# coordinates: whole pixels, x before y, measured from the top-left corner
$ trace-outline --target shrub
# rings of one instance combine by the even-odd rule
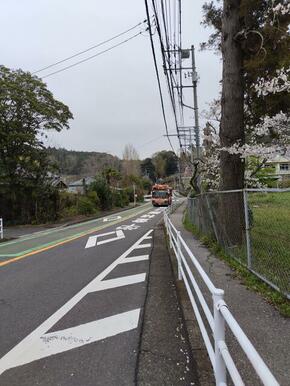
[[[92,191],[96,192],[100,202],[100,207],[102,210],[111,209],[112,205],[112,194],[109,186],[104,178],[100,176],[97,176],[95,180],[90,186],[90,191]]]
[[[97,212],[96,207],[94,203],[89,197],[85,196],[80,196],[78,202],[78,213],[83,215],[94,214]]]
[[[92,202],[96,208],[99,208],[100,206],[100,200],[97,194],[97,192],[93,191],[89,191],[87,194],[87,196]]]
[[[122,191],[114,191],[112,192],[112,196],[113,206],[120,207],[124,207],[128,205],[129,203],[129,197],[127,193],[125,191],[121,190]]]

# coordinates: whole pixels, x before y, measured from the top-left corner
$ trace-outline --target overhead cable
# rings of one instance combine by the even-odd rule
[[[143,22],[140,22],[132,27],[108,39],[88,48],[63,59],[42,68],[31,73],[33,75],[43,71],[67,61],[83,54],[99,47],[131,31],[141,25],[147,22],[146,18]]]
[[[140,32],[112,46],[89,57],[77,62],[63,68],[54,72],[48,74],[42,77],[42,79],[43,79],[56,74],[64,71],[71,68],[88,61],[94,58],[112,50],[117,47],[122,45],[131,40],[142,34],[142,32]]]
[[[160,78],[158,69],[156,56],[154,44],[152,34],[151,23],[149,14],[148,1],[149,0],[144,0],[145,4],[146,13],[148,22],[148,24],[150,39],[151,46],[153,58],[155,71],[157,79],[158,86],[163,117],[166,133],[167,138],[173,152],[176,154],[170,139],[169,136],[167,120],[166,118],[165,111],[163,96],[161,86]]]

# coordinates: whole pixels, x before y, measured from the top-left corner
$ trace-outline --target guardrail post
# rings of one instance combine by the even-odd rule
[[[169,225],[170,227],[169,223],[169,219],[167,211],[165,216],[166,220],[166,228],[167,234],[169,237]]]
[[[219,347],[219,341],[225,341],[225,323],[224,319],[219,310],[219,301],[223,300],[224,292],[223,290],[218,290],[213,294],[214,316],[214,333],[215,355],[215,369],[214,369],[216,384],[218,386],[222,384],[226,384],[226,369]]]
[[[244,189],[243,192],[244,209],[245,223],[246,240],[247,256],[247,265],[248,269],[251,269],[252,265],[251,247],[250,242],[250,229],[249,216],[248,199],[248,195],[246,189]]]
[[[178,269],[178,280],[182,280],[181,263],[181,241],[180,243],[181,232],[179,231],[177,231],[177,253]]]

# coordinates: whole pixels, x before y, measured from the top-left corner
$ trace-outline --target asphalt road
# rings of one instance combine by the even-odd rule
[[[103,218],[68,227],[58,228],[24,237],[0,246],[0,386],[39,385],[69,386],[112,385],[131,385],[135,383],[137,358],[143,307],[146,294],[146,284],[153,239],[153,228],[160,219],[163,209],[156,209],[148,205]]]

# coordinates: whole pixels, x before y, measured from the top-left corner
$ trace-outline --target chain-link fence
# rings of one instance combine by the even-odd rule
[[[193,198],[188,198],[188,213],[190,221],[201,233],[214,238],[222,246],[226,253],[244,265],[264,281],[290,298],[290,189],[281,190],[277,189],[262,190],[252,189],[205,193]]]

